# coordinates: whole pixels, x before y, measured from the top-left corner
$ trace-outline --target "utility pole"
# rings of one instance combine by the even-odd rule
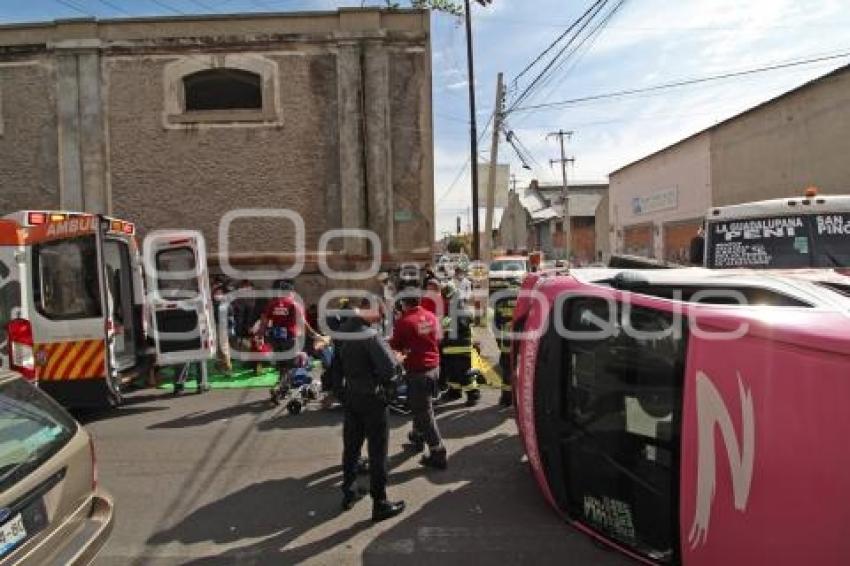
[[[516,191],[517,180],[515,174],[511,173],[510,177],[511,191],[511,192],[515,193]]]
[[[475,93],[472,30],[470,0],[464,0],[467,49],[468,81],[470,116],[470,155],[472,198],[472,260],[480,260],[479,224],[478,213],[479,209],[478,196],[478,152]]]
[[[494,107],[493,122],[493,128],[490,153],[490,164],[488,172],[488,179],[486,201],[484,248],[482,258],[485,262],[489,262],[491,258],[492,246],[492,231],[493,213],[498,156],[498,147],[503,111],[504,92],[503,73],[499,72],[497,76],[496,99]]]
[[[563,213],[563,221],[565,245],[564,245],[566,259],[568,263],[571,258],[571,220],[569,210],[569,196],[567,176],[567,171],[566,167],[568,163],[574,163],[574,157],[567,158],[565,152],[565,137],[568,141],[573,135],[573,131],[566,131],[559,129],[558,131],[549,133],[547,137],[555,137],[559,138],[560,146],[560,159],[554,160],[550,160],[550,165],[560,162],[562,173],[562,191]]]

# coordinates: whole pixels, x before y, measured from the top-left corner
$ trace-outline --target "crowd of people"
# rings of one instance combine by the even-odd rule
[[[463,312],[472,294],[472,284],[459,267],[451,280],[438,280],[433,271],[425,267],[424,276],[414,278],[385,273],[378,277],[383,286],[383,301],[363,299],[357,306],[343,298],[321,327],[331,330],[332,337],[318,332],[320,314],[316,305],[304,308],[294,291],[293,282],[286,280],[276,281],[269,299],[258,298],[268,293],[251,293],[253,286],[248,280],[235,284],[224,279],[213,279],[211,287],[219,339],[218,367],[226,372],[232,371],[231,348],[273,354],[279,377],[271,392],[272,401],[279,404],[295,384],[294,377],[298,371],[304,372],[310,358],[319,359],[324,369],[320,384],[328,400],[339,402],[344,410],[342,507],[349,510],[364,494],[355,488],[357,473],[365,468],[361,453],[363,444],[367,443],[373,520],[380,521],[403,512],[405,502],[389,500],[386,493],[389,407],[402,389],[412,422],[404,449],[422,453],[421,466],[444,471],[448,465],[448,456],[434,415],[434,402],[448,387],[440,377],[442,336],[456,331],[456,325],[447,323],[450,313]]]

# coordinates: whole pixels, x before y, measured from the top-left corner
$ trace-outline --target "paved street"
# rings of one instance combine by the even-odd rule
[[[495,391],[488,391],[479,407],[469,410],[460,403],[440,408],[439,421],[451,454],[449,471],[427,473],[399,449],[407,428],[407,418],[392,417],[390,496],[407,500],[409,510],[398,518],[375,526],[371,523],[368,497],[347,514],[339,511],[341,412],[315,409],[294,417],[270,407],[264,390],[229,390],[173,398],[155,391],[138,392],[127,406],[108,415],[83,415],[96,440],[101,483],[113,493],[118,507],[114,534],[96,564],[367,564],[371,565],[500,563],[507,564],[621,564],[622,560],[565,526],[542,501],[524,463],[511,412],[497,408]]]

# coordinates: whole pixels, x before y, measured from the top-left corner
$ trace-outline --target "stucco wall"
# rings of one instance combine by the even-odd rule
[[[610,243],[611,224],[610,223],[610,195],[606,194],[600,202],[597,208],[594,226],[595,232],[596,260],[600,259],[606,263],[611,252]]]
[[[835,76],[827,77],[810,86],[789,94],[763,107],[758,108],[714,129],[711,142],[713,199],[716,206],[802,194],[806,187],[816,185],[823,193],[846,194],[850,189],[850,160],[847,156],[847,148],[850,143],[850,72],[846,71]]]
[[[263,54],[280,67],[281,126],[275,127],[230,126],[222,127],[203,125],[181,129],[163,128],[163,67],[175,57],[117,57],[106,60],[106,73],[113,204],[115,215],[135,219],[141,229],[182,227],[203,230],[211,252],[219,249],[217,230],[223,214],[237,208],[289,208],[300,212],[305,222],[307,247],[314,250],[322,231],[339,224],[338,207],[330,216],[328,203],[339,199],[338,139],[336,97],[336,62],[333,53]],[[292,251],[293,229],[286,221],[255,218],[234,223],[230,235],[230,251]]]
[[[389,84],[390,100],[393,204],[394,246],[399,249],[430,248],[434,236],[433,215],[433,156],[430,146],[432,138],[430,104],[431,89],[430,76],[430,56],[425,49],[401,50],[391,50]]]
[[[704,216],[711,203],[710,133],[704,133],[688,139],[657,154],[611,174],[609,191],[610,199],[610,222],[616,229],[611,235],[611,252],[623,252],[623,230],[631,226],[653,223],[653,235],[654,257],[663,257],[661,227],[666,222],[686,220]],[[652,212],[636,213],[633,209],[633,200],[676,189],[676,206]]]
[[[36,58],[26,61],[0,63],[0,213],[4,214],[12,211],[30,208],[46,208],[59,207],[59,176],[57,164],[57,130],[54,68],[48,59]]]

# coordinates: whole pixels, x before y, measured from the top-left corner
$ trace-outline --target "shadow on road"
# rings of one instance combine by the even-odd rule
[[[419,509],[405,514],[387,531],[377,532],[360,557],[364,564],[376,566],[425,563],[458,564],[496,560],[501,564],[537,563],[558,556],[557,552],[574,553],[579,546],[576,563],[598,563],[607,556],[568,528],[545,506],[521,457],[516,435],[497,434],[465,447],[451,455],[449,470],[441,472],[405,468],[390,474],[390,493],[397,497],[404,492],[404,485],[420,477],[447,489]],[[161,531],[149,539],[148,544],[159,545],[177,541],[184,544],[208,542],[233,545],[246,540],[245,545],[214,556],[195,560],[189,564],[294,564],[341,547],[360,533],[373,527],[370,521],[358,521],[314,541],[308,533],[340,514],[340,467],[333,466],[301,478],[288,478],[257,483],[196,510],[172,528]],[[391,458],[391,468],[397,469],[413,455],[402,453]],[[289,545],[303,537],[308,541],[294,547]]]
[[[258,415],[267,411],[271,414],[275,410],[268,399],[261,399],[248,402],[231,405],[211,411],[199,411],[161,422],[150,425],[147,429],[177,429],[207,425],[218,421],[230,419],[245,415]]]
[[[71,412],[75,418],[83,424],[88,424],[96,422],[146,413],[162,411],[170,408],[166,405],[150,405],[149,403],[167,400],[171,395],[159,392],[155,393],[132,394],[125,397],[124,404],[116,408],[82,408],[72,409]]]

